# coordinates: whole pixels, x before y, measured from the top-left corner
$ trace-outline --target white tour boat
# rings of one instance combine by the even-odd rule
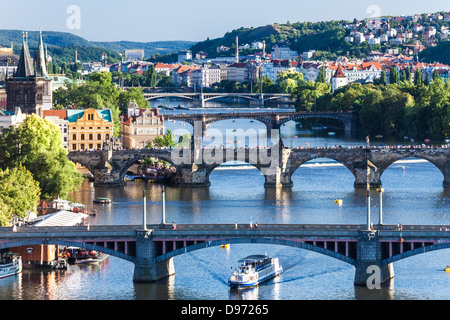
[[[268,280],[281,274],[283,270],[281,265],[279,263],[278,258],[271,258],[266,255],[251,255],[238,261],[241,263],[230,276],[229,283],[232,288],[238,288],[251,287]]]
[[[0,268],[0,278],[4,278],[10,276],[12,276],[18,274],[23,271],[22,270],[22,261],[21,257],[17,254],[8,252],[1,255]]]

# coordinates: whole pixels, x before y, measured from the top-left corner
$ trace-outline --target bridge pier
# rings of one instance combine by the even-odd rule
[[[93,168],[92,173],[94,176],[94,186],[121,186],[126,185],[123,175],[121,175],[120,171],[116,170],[111,170],[110,168],[106,167],[104,168],[94,169]]]
[[[175,273],[173,258],[156,263],[154,262],[155,254],[155,246],[152,240],[152,230],[137,231],[136,253],[135,264],[133,277],[133,281],[138,282],[153,282],[172,275]]]
[[[256,100],[250,100],[249,105],[251,107],[263,107],[264,105],[264,99],[259,98]]]
[[[381,252],[381,245],[376,231],[368,230],[360,231],[360,237],[357,244],[357,252],[355,276],[354,281],[354,286],[366,286],[371,289],[377,288],[394,277],[393,262],[386,265],[382,265]]]
[[[208,172],[208,168],[204,166],[198,166],[195,164],[184,166],[176,169],[180,172],[180,182],[179,187],[206,187],[210,186],[209,176]]]
[[[444,178],[443,185],[444,188],[450,188],[450,161],[447,161],[447,164],[444,166],[443,171]]]
[[[367,168],[353,168],[352,172],[355,177],[354,187],[357,188],[367,188]],[[370,172],[369,178],[369,182],[370,188],[377,188],[381,187],[381,180],[380,173],[372,170]]]

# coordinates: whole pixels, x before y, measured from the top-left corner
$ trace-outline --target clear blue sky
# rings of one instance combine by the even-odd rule
[[[40,26],[44,30],[70,32],[93,41],[117,41],[122,40],[139,41],[182,40],[201,41],[208,37],[213,38],[221,37],[228,31],[241,27],[257,27],[277,22],[281,23],[302,21],[351,20],[355,18],[361,19],[372,16],[374,11],[383,15],[408,15],[416,13],[430,13],[438,11],[450,11],[450,0],[413,0],[405,1],[381,0],[317,0],[313,1],[293,0],[191,0],[187,1],[177,0],[60,0],[0,0],[0,29],[38,30]],[[79,16],[74,16],[74,11],[66,13],[70,5],[77,5],[80,11]],[[75,23],[79,21],[79,29]]]

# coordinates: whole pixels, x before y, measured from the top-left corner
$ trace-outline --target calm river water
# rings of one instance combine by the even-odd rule
[[[133,283],[133,264],[111,256],[103,265],[81,267],[78,272],[26,270],[16,277],[0,279],[0,300],[79,300],[83,299],[108,300],[172,299],[177,300],[240,300],[319,300],[390,299],[401,300],[434,299],[449,299],[450,275],[442,270],[450,261],[450,250],[442,250],[415,256],[394,263],[395,278],[389,287],[379,290],[355,288],[353,284],[354,267],[338,260],[301,249],[274,245],[243,244],[224,249],[217,246],[174,257],[176,274],[170,278],[149,284]],[[344,167],[335,163],[308,163],[297,170],[293,177],[294,187],[286,190],[264,189],[264,176],[252,166],[240,165],[217,167],[210,176],[211,187],[187,189],[166,187],[166,221],[181,223],[290,223],[364,224],[366,220],[365,191],[353,189],[354,176]],[[385,192],[383,199],[383,221],[387,224],[450,224],[450,191],[442,187],[443,174],[431,163],[415,159],[395,163],[383,173],[381,178]],[[142,224],[142,190],[146,189],[148,197],[148,223],[159,223],[161,219],[161,187],[154,183],[130,182],[124,187],[111,188],[95,187],[86,180],[80,190],[69,195],[71,200],[91,206],[93,198],[105,196],[112,199],[112,204],[96,208],[98,215],[90,218],[90,225],[105,224]],[[254,289],[240,292],[230,291],[226,279],[239,259],[248,255],[265,253],[279,258],[285,270],[282,275]],[[294,145],[326,146],[339,145],[363,145],[364,141],[336,135],[305,136],[289,122],[282,130],[283,137]],[[259,125],[246,120],[217,122],[214,127],[222,130],[237,124],[246,128]],[[378,194],[372,193],[372,220],[378,222]],[[187,128],[176,123],[166,123],[173,130]],[[343,200],[342,207],[334,203],[336,197]]]

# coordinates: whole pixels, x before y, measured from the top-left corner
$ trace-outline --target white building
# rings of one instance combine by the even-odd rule
[[[298,60],[299,56],[297,52],[290,49],[290,47],[286,44],[277,44],[273,46],[272,51],[272,59],[277,60]]]
[[[26,114],[22,113],[20,107],[16,107],[14,112],[10,111],[0,110],[0,133],[5,128],[7,128],[11,126],[16,127],[23,121],[25,120],[26,116]]]
[[[297,68],[298,63],[297,61],[281,60],[270,60],[272,61],[263,62],[262,65],[262,77],[266,76],[273,81],[276,82],[276,76],[277,78],[278,73],[290,70],[294,72],[297,72]]]
[[[302,55],[302,59],[304,60],[308,60],[312,58],[314,56],[315,50],[310,50],[306,52],[303,52]],[[348,42],[353,42],[353,37],[352,40]]]
[[[187,61],[192,60],[192,52],[189,50],[181,50],[178,54],[178,62]]]
[[[339,66],[336,71],[336,72],[332,77],[331,81],[332,87],[332,91],[334,94],[334,91],[348,84],[348,80],[346,76],[343,71],[343,67]]]
[[[68,140],[69,136],[69,122],[67,116],[67,110],[44,110],[43,113],[43,118],[53,123],[60,128],[62,135],[62,146],[68,150],[69,144]]]

